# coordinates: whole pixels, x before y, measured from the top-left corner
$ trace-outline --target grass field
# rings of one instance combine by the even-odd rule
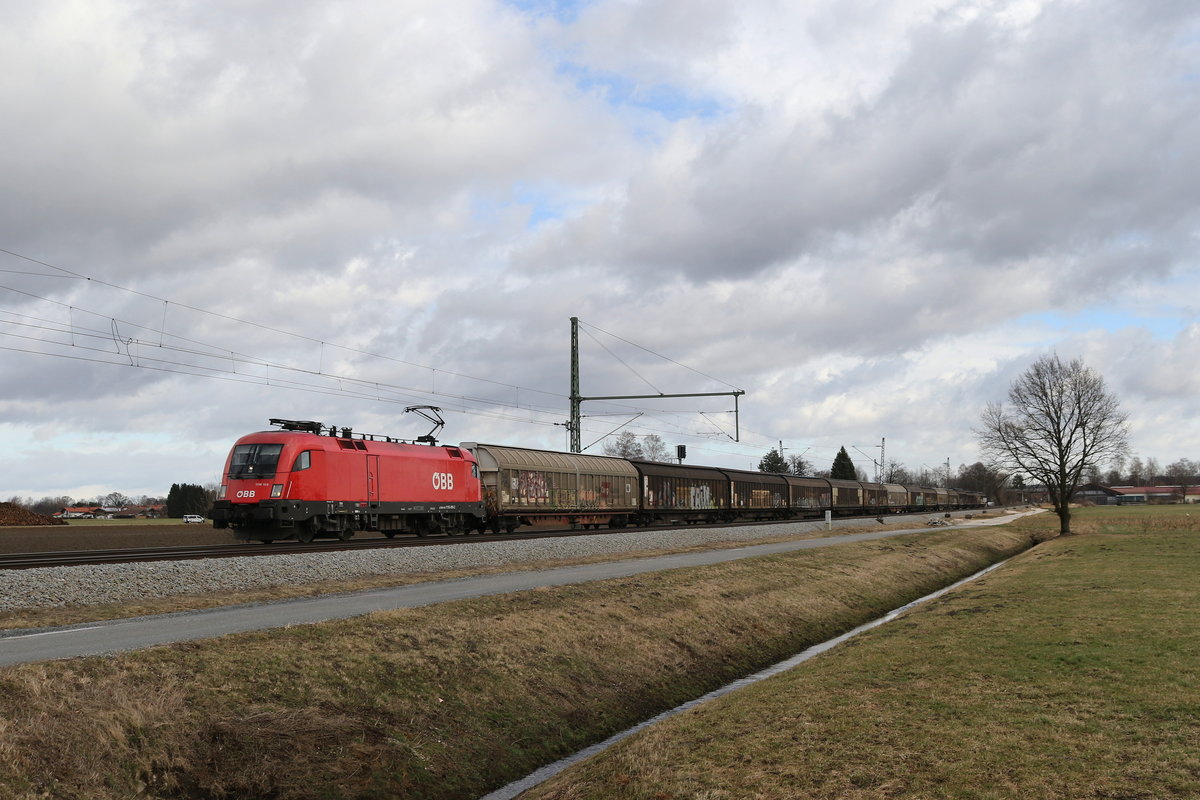
[[[28,665],[0,670],[0,797],[472,798],[576,749],[776,661],[1026,547],[1041,531],[1003,526],[964,531],[936,529],[903,537],[600,582],[372,615],[345,621],[198,642],[111,657]]]
[[[1083,534],[1052,540],[977,582],[782,675],[662,723],[529,793],[530,800],[729,798],[1200,798],[1200,524],[1195,508],[1167,507],[1079,509],[1073,527]],[[1056,524],[1047,514],[1032,524]]]

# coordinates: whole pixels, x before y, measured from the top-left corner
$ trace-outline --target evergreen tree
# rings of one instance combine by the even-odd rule
[[[180,510],[181,506],[180,488],[178,484],[172,484],[168,493],[166,501],[166,512],[168,517],[173,518],[181,518],[184,513]]]
[[[166,500],[167,516],[171,518],[180,518],[188,514],[197,514],[203,516],[207,516],[211,506],[208,494],[203,486],[192,484],[172,484]]]
[[[834,460],[830,473],[830,477],[834,479],[858,480],[857,471],[852,461],[843,445],[840,449]]]
[[[194,484],[189,484],[187,498],[185,502],[185,514],[195,514],[208,517],[211,506],[208,493],[202,485]]]
[[[758,467],[759,472],[779,474],[789,474],[790,470],[787,462],[777,449],[773,449],[760,460]]]

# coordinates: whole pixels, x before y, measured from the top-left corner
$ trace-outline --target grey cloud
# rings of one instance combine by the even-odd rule
[[[9,93],[14,147],[0,158],[13,187],[0,201],[5,222],[0,228],[8,246],[89,272],[101,264],[110,278],[153,270],[178,271],[237,255],[261,254],[268,262],[322,269],[355,255],[383,234],[419,241],[429,226],[431,208],[468,203],[474,186],[485,192],[541,177],[574,180],[608,166],[610,148],[621,149],[620,129],[537,58],[531,34],[515,16],[490,3],[468,2],[389,10],[373,4],[294,4],[283,18],[270,2],[240,7],[237,15],[210,5],[179,9],[150,5],[136,13],[98,14],[95,48],[71,48],[69,11],[45,12],[39,21],[42,40],[8,51],[12,72],[26,74],[31,63],[48,65],[36,79],[40,92]],[[455,37],[428,36],[428,29],[456,25]],[[605,142],[581,151],[578,141]],[[120,3],[96,7],[132,11]]]
[[[655,152],[628,185],[625,199],[608,207],[608,226],[589,218],[551,233],[529,256],[541,262],[570,260],[574,252],[604,254],[610,267],[651,281],[664,271],[700,281],[751,276],[804,255],[838,263],[843,243],[885,225],[902,231],[904,246],[983,270],[1043,257],[1074,261],[1078,268],[1063,275],[1074,284],[1129,240],[1164,238],[1194,251],[1183,235],[1196,224],[1194,207],[1182,202],[1195,178],[1196,94],[1187,88],[1179,61],[1193,48],[1176,40],[1168,23],[1122,5],[1051,4],[1027,29],[998,26],[985,17],[966,24],[942,18],[913,30],[908,40],[909,52],[878,97],[867,98],[847,114],[809,121],[781,118],[768,108],[748,108],[697,133],[695,149],[680,168],[676,153]],[[1196,27],[1195,13],[1173,23]]]

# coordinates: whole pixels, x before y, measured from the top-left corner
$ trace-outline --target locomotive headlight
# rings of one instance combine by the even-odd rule
[[[227,489],[227,485],[222,484],[219,489],[217,499],[225,499]]]
[[[283,484],[276,484],[272,486],[271,494],[271,498],[277,498],[281,497],[283,488]]]

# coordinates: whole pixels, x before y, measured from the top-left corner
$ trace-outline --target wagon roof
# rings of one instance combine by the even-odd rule
[[[725,474],[716,468],[692,466],[686,466],[661,462],[655,462],[643,460],[631,460],[633,464],[641,474],[662,477],[672,477],[690,479],[706,479],[725,480]]]
[[[808,476],[803,476],[785,475],[784,477],[789,485],[800,486],[814,486],[827,489],[830,485],[828,479]]]
[[[750,482],[757,482],[771,484],[786,484],[786,480],[784,476],[780,474],[722,468],[719,470],[729,476],[731,480]]]
[[[482,469],[536,469],[560,472],[576,472],[588,474],[621,475],[636,476],[637,472],[629,462],[623,459],[600,456],[528,449],[477,443],[462,443],[462,447],[475,453]]]

